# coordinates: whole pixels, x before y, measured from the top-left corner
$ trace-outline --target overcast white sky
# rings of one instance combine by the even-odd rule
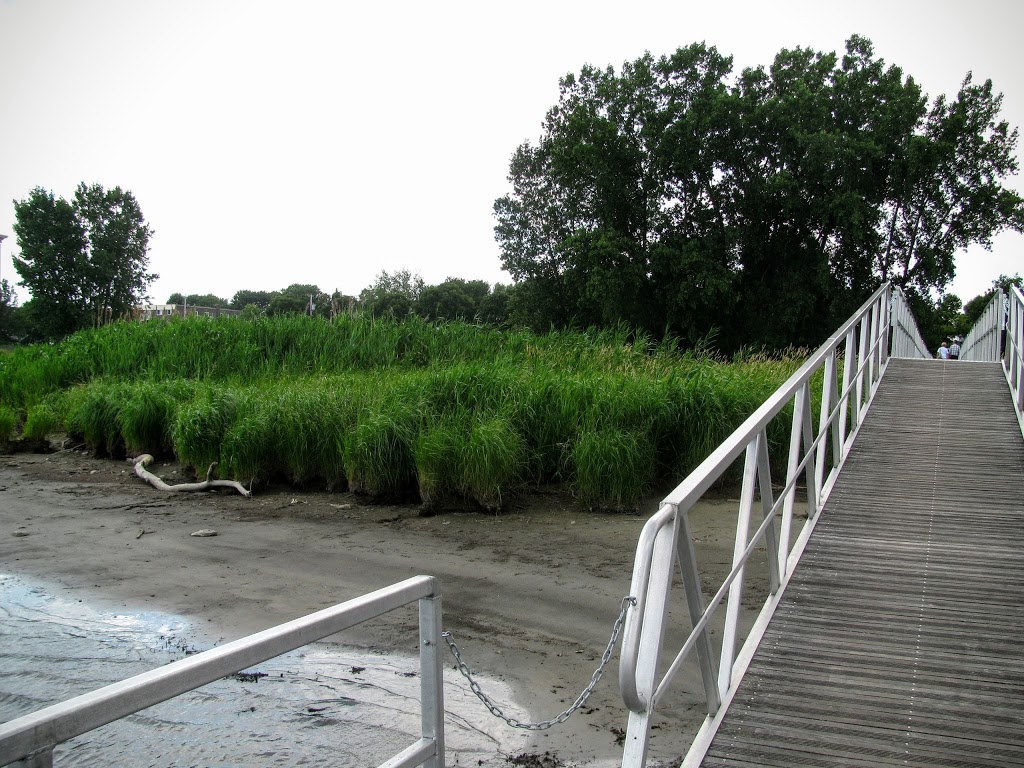
[[[1024,4],[1014,0],[807,2],[648,0],[518,0],[514,2],[319,2],[100,0],[0,0],[0,234],[11,235],[0,250],[0,276],[14,283],[13,199],[24,199],[36,185],[69,199],[79,181],[131,189],[155,235],[151,241],[152,297],[161,303],[172,293],[212,293],[229,299],[238,289],[275,290],[297,282],[357,295],[382,270],[410,269],[432,285],[450,276],[506,283],[493,234],[492,203],[507,191],[508,160],[521,141],[538,139],[545,112],[556,102],[558,79],[587,63],[617,67],[649,50],[656,57],[702,39],[735,59],[735,68],[768,63],[783,46],[840,51],[853,32],[872,39],[877,54],[914,77],[930,95],[955,94],[966,71],[992,80],[1005,97],[1003,114],[1015,127],[1024,124]],[[953,291],[966,301],[989,288],[998,273],[1024,272],[1024,236],[1000,236],[991,255],[980,249],[959,256]]]

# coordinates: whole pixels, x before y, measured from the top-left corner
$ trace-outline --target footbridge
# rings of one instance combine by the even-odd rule
[[[697,689],[708,714],[682,766],[734,767],[773,766],[1024,766],[1024,361],[1020,350],[1024,300],[1018,290],[996,296],[964,344],[961,360],[937,360],[924,348],[900,290],[886,286],[873,297],[763,406],[669,496],[644,528],[637,550],[631,594],[638,598],[625,627],[619,685],[630,712],[623,766],[663,763],[674,756],[651,754],[649,737],[658,712],[680,704],[678,689]],[[705,492],[743,467],[732,570],[721,585],[707,585],[687,512]],[[756,620],[743,621],[763,597]]]

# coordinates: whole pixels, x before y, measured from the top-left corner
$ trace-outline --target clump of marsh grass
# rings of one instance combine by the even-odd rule
[[[253,482],[270,480],[280,467],[278,423],[270,402],[252,393],[247,393],[235,403],[233,417],[227,423],[219,449],[220,462],[218,468],[219,475],[245,482],[252,486]]]
[[[96,381],[72,389],[67,395],[65,423],[69,434],[82,437],[97,455],[107,455],[117,458],[124,457],[125,445],[119,422],[119,413],[122,406],[127,400],[130,390],[129,385],[123,382]]]
[[[466,444],[469,428],[464,417],[446,415],[428,420],[419,430],[414,448],[414,459],[419,496],[426,509],[431,510],[444,500],[460,494],[459,481],[462,446]]]
[[[350,491],[385,497],[403,497],[414,491],[416,486],[414,448],[418,421],[414,404],[395,399],[365,408],[360,414],[354,428],[346,435],[344,461]]]
[[[235,389],[219,386],[207,386],[199,391],[193,400],[183,405],[177,410],[171,432],[174,451],[181,461],[199,470],[221,460],[221,447],[224,437],[233,423],[238,409],[239,397]]]
[[[603,428],[582,433],[577,439],[573,452],[576,480],[576,492],[581,501],[587,505],[612,509],[634,509],[637,503],[651,488],[655,473],[655,449],[647,434],[616,428]]]
[[[508,416],[500,414],[496,415],[478,415],[461,452],[461,488],[463,493],[489,511],[496,512],[500,511],[511,490],[518,485],[526,472],[527,460],[526,443]]]
[[[40,403],[28,409],[28,411],[23,429],[23,438],[33,441],[41,441],[46,439],[48,435],[58,430],[60,426],[60,418],[52,406],[48,403]]]
[[[13,408],[4,405],[0,405],[0,444],[8,444],[14,439],[19,421],[18,414]]]
[[[173,429],[178,408],[191,400],[195,396],[196,385],[183,379],[157,382],[143,381],[134,385],[118,412],[118,422],[127,450],[133,454],[149,453],[157,455],[170,454],[174,448]]]

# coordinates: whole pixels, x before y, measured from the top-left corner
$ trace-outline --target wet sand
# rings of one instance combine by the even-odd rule
[[[654,499],[637,515],[586,512],[565,494],[537,492],[522,496],[504,514],[442,509],[436,516],[422,517],[417,505],[382,505],[351,494],[270,487],[249,499],[222,490],[187,494],[161,493],[136,478],[127,464],[66,450],[55,454],[19,454],[0,456],[0,571],[39,578],[108,608],[135,611],[156,610],[179,614],[206,628],[205,642],[228,641],[419,574],[436,575],[442,586],[445,630],[452,632],[469,667],[509,684],[533,719],[544,720],[563,711],[588,683],[606,645],[623,596],[628,594],[637,538],[647,517],[657,509]],[[551,755],[568,765],[618,765],[627,713],[618,692],[617,655],[586,706],[561,726],[528,734],[523,751]],[[679,762],[704,714],[697,675],[690,670],[679,679],[652,731],[651,764]],[[705,590],[713,591],[728,570],[736,513],[735,500],[703,503],[692,515]],[[416,654],[415,607],[365,623],[336,638],[341,643],[375,652]],[[184,480],[180,466],[158,461],[151,469],[170,483]],[[521,733],[508,728],[508,743],[521,744]],[[191,537],[199,529],[217,530],[214,537]],[[755,583],[748,608],[760,604]],[[670,631],[670,643],[684,635],[681,627]]]

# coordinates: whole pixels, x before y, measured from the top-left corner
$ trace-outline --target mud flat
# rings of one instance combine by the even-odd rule
[[[125,463],[94,458],[83,452],[0,455],[0,572],[43,580],[104,610],[159,611],[189,618],[208,642],[228,641],[419,574],[436,575],[442,584],[445,629],[453,634],[467,663],[480,674],[508,685],[514,698],[509,708],[541,721],[561,713],[588,683],[606,645],[623,596],[628,593],[637,537],[657,501],[652,500],[639,515],[586,512],[565,494],[538,492],[524,495],[503,515],[451,509],[424,518],[416,505],[381,505],[350,494],[270,488],[249,499],[224,491],[166,495],[142,483]],[[617,663],[614,659],[586,706],[565,723],[548,730],[523,733],[501,723],[491,730],[502,744],[488,765],[517,761],[521,764],[618,765],[627,714],[617,689]],[[651,763],[678,763],[704,714],[698,679],[692,671],[679,680],[652,732]],[[737,503],[725,498],[701,504],[692,514],[706,590],[716,588],[729,568]],[[415,607],[367,623],[335,639],[369,653],[416,654]],[[184,478],[178,465],[158,462],[152,470],[171,483]],[[217,536],[191,536],[203,529],[216,531]],[[755,583],[749,608],[759,602]]]

